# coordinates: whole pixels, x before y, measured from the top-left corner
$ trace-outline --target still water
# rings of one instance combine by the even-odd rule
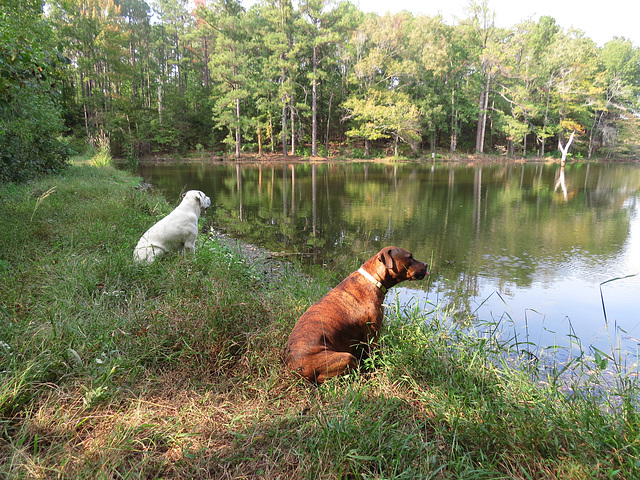
[[[595,347],[607,353],[621,346],[636,357],[640,332],[640,268],[640,164],[584,163],[561,166],[548,164],[494,164],[490,165],[341,163],[223,164],[141,166],[139,174],[163,192],[171,204],[177,204],[180,192],[199,188],[212,198],[212,208],[203,214],[207,221],[237,237],[275,252],[290,252],[306,264],[327,265],[339,280],[385,245],[403,246],[431,265],[431,279],[398,287],[386,300],[406,304],[413,302],[453,306],[454,310],[472,312],[479,322],[499,323],[509,334],[540,347],[580,345],[585,352]]]

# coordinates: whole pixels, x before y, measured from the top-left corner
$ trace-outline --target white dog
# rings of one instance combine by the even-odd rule
[[[156,257],[171,251],[176,251],[195,253],[195,242],[198,231],[198,219],[202,209],[210,206],[210,199],[202,191],[192,190],[186,193],[181,203],[169,214],[156,223],[143,234],[134,250],[134,261],[140,263],[152,263]]]

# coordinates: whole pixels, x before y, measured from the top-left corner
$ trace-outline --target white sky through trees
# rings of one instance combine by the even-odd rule
[[[552,16],[563,29],[568,30],[572,27],[582,31],[600,47],[615,37],[624,37],[632,41],[634,47],[640,47],[640,0],[535,0],[524,2],[509,0],[488,0],[489,9],[495,13],[496,27],[509,27],[528,19],[536,21],[542,16]],[[472,0],[350,0],[364,12],[375,12],[383,16],[386,12],[395,13],[405,10],[417,15],[422,14],[433,16],[441,14],[445,23],[452,25],[456,23],[456,19],[465,19]],[[241,0],[242,5],[248,8],[259,0]],[[480,4],[481,0],[475,1]]]
[[[640,47],[640,0],[534,0],[526,2],[519,2],[511,0],[489,0],[488,5],[490,10],[496,13],[496,27],[509,27],[529,18],[536,21],[542,16],[550,16],[556,19],[556,23],[566,30],[573,27],[582,31],[600,46],[617,36],[630,39],[635,47]],[[353,0],[362,11],[383,14],[388,11],[394,13],[405,10],[415,14],[424,14],[432,16],[441,14],[446,24],[455,24],[455,18],[466,18],[471,1],[465,0]]]

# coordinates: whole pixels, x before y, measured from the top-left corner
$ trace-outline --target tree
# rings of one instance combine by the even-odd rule
[[[64,129],[59,101],[62,83],[62,69],[69,62],[53,46],[52,28],[43,20],[42,3],[37,0],[5,0],[0,6],[0,182],[25,181],[39,174],[60,170],[66,165],[70,151],[66,143],[60,139]]]
[[[235,154],[236,160],[240,158],[242,140],[241,135],[243,119],[241,113],[241,102],[249,96],[247,85],[248,81],[245,70],[248,61],[247,56],[250,37],[246,27],[246,12],[239,2],[234,0],[217,0],[210,11],[204,14],[210,24],[217,33],[214,53],[211,58],[209,66],[215,82],[214,95],[214,112],[218,127],[228,128],[230,132],[230,140],[235,146]]]
[[[406,110],[409,115],[409,125],[418,118],[418,111],[407,93],[399,95],[415,81],[417,65],[411,58],[406,36],[413,17],[404,12],[394,15],[387,14],[383,17],[369,16],[353,35],[353,64],[350,81],[356,88],[342,106],[349,112],[343,119],[352,119],[356,126],[347,132],[347,136],[363,138],[365,143],[365,156],[370,155],[370,142],[382,138],[390,138],[392,132],[397,133],[394,137],[394,150],[397,154],[398,143],[401,139],[416,147],[416,136],[407,132],[414,131],[414,127],[401,126],[394,117],[399,110]]]
[[[589,135],[589,158],[599,146],[614,147],[618,129],[617,126],[619,119],[624,121],[624,117],[633,117],[633,112],[637,111],[639,105],[640,91],[640,49],[632,45],[630,41],[622,38],[615,38],[605,44],[600,53],[599,58],[602,66],[602,70],[598,79],[601,86],[600,95],[596,95],[592,102],[594,119]]]
[[[516,145],[522,144],[522,154],[527,155],[527,138],[532,128],[532,120],[538,113],[538,105],[533,101],[537,87],[535,82],[536,74],[535,62],[536,56],[533,51],[533,43],[530,38],[535,29],[535,25],[531,22],[525,22],[515,26],[506,36],[501,43],[501,49],[498,56],[499,72],[494,82],[494,90],[498,97],[494,104],[496,133],[500,133],[505,136],[507,154],[511,157],[515,152]]]
[[[332,32],[329,25],[331,17],[324,10],[331,4],[326,0],[302,0],[300,7],[301,11],[303,12],[308,23],[307,28],[312,52],[311,57],[312,73],[310,74],[312,86],[312,139],[311,156],[317,156],[317,105],[318,93],[317,89],[318,85],[319,77],[318,67],[321,60],[320,55],[321,47],[328,43],[338,41],[338,37],[336,32]]]
[[[561,161],[561,165],[564,166],[565,165],[569,150],[572,143],[574,139],[575,133],[575,129],[571,134],[566,144],[564,145],[563,146],[562,141],[563,140],[559,139],[559,150],[560,150],[562,154]]]
[[[553,46],[562,39],[563,35],[560,28],[552,17],[544,16],[533,26],[529,41],[531,48],[531,54],[533,59],[531,88],[533,93],[532,98],[537,110],[537,114],[533,119],[533,130],[539,144],[539,155],[544,156],[546,152],[546,143],[548,139],[556,134],[556,130],[553,119],[555,115],[556,107],[553,97],[557,78],[561,68],[560,59],[555,55]]]
[[[294,121],[291,122],[289,136],[287,127],[288,121],[287,112],[289,111],[293,121],[295,108],[294,99],[294,77],[296,73],[296,62],[297,48],[294,44],[294,33],[293,28],[295,21],[295,14],[291,0],[266,0],[261,11],[264,21],[264,28],[262,39],[268,50],[269,58],[267,62],[270,72],[266,78],[276,78],[279,86],[278,96],[281,109],[281,124],[282,154],[288,156],[288,141],[290,137],[292,144],[292,153],[295,153]]]
[[[479,154],[484,152],[485,139],[491,89],[491,85],[496,72],[495,50],[497,46],[497,30],[495,26],[495,13],[489,10],[488,0],[482,0],[481,4],[473,3],[470,9],[470,24],[473,41],[477,50],[478,73],[480,82],[478,100],[478,117],[476,131],[476,150]]]
[[[449,150],[452,154],[457,150],[460,133],[463,126],[469,122],[475,108],[469,100],[468,89],[468,78],[472,70],[467,49],[463,42],[464,38],[462,30],[446,25],[440,17],[419,16],[415,20],[410,33],[409,40],[413,56],[417,64],[417,80],[413,89],[413,98],[420,110],[423,123],[423,134],[428,137],[432,153],[435,153],[440,133],[449,133]]]
[[[353,119],[354,127],[347,132],[347,136],[363,138],[367,141],[393,137],[394,141],[394,155],[398,156],[399,142],[402,141],[409,144],[415,152],[416,144],[419,139],[419,113],[417,108],[411,101],[408,95],[401,92],[372,90],[364,99],[350,98],[343,104],[348,113],[346,119]],[[365,156],[369,155],[369,151],[365,151]]]
[[[179,151],[222,143],[234,146],[236,158],[242,150],[256,149],[260,153],[269,142],[272,153],[281,142],[283,155],[296,152],[297,143],[310,141],[312,155],[317,155],[322,134],[328,150],[329,139],[343,141],[346,132],[363,140],[368,154],[373,141],[392,140],[395,152],[404,141],[416,148],[428,141],[432,152],[447,147],[451,153],[461,150],[529,153],[534,139],[540,156],[576,130],[573,148],[590,154],[634,152],[634,132],[640,82],[638,49],[625,39],[614,39],[600,49],[580,31],[563,31],[550,16],[524,22],[507,29],[496,28],[487,0],[472,4],[467,18],[456,25],[446,25],[440,17],[414,16],[406,12],[390,15],[364,14],[346,0],[261,0],[245,11],[240,0],[194,0],[197,9],[190,14],[188,0],[152,0],[153,16],[145,0],[48,0],[48,20],[71,63],[67,65],[61,97],[66,124],[74,136],[89,138],[105,130],[116,156]],[[9,22],[3,26],[7,38],[0,49],[41,54],[53,43],[24,48],[13,32],[22,29]],[[14,5],[35,6],[41,15],[38,2],[7,0],[5,11],[21,14]],[[409,115],[408,125],[394,124],[390,111],[404,111]],[[3,54],[10,59],[1,69],[26,56]],[[13,73],[0,78],[5,84]],[[412,123],[417,117],[421,123],[416,128]]]

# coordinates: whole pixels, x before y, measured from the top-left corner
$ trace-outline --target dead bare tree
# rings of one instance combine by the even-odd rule
[[[563,139],[559,138],[559,148],[562,154],[561,161],[561,166],[565,165],[568,152],[574,138],[575,134],[575,129],[571,134],[570,138],[565,146],[562,145],[562,140]]]

